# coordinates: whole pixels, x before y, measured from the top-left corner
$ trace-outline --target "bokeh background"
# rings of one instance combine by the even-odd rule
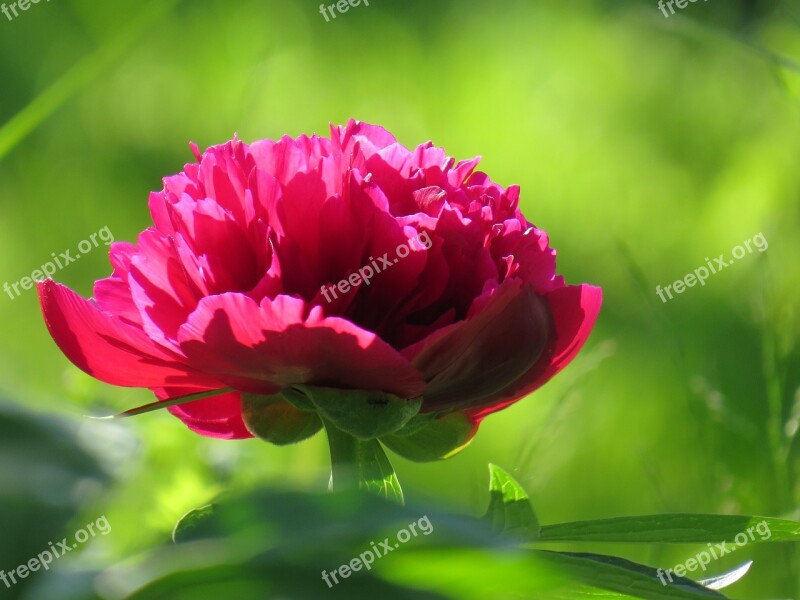
[[[666,19],[653,0],[374,0],[326,23],[313,0],[157,0],[61,0],[33,5],[12,22],[0,15],[0,282],[14,282],[107,225],[116,239],[132,241],[148,225],[147,194],[192,159],[188,143],[210,146],[237,135],[245,141],[318,132],[352,117],[382,124],[408,146],[432,140],[458,159],[483,155],[482,169],[503,185],[521,184],[525,216],[549,233],[566,280],[603,286],[605,308],[584,352],[566,371],[534,395],[486,421],[469,449],[445,463],[417,465],[392,457],[407,496],[471,515],[485,511],[488,461],[501,465],[526,486],[542,522],[661,512],[716,512],[798,517],[796,434],[800,417],[799,320],[800,292],[800,7],[797,2],[714,0],[695,3]],[[178,517],[224,492],[252,487],[320,491],[327,485],[327,448],[323,434],[295,447],[202,439],[164,412],[121,422],[92,421],[85,416],[110,414],[152,401],[146,392],[108,387],[79,372],[58,352],[43,324],[34,290],[13,299],[0,293],[0,393],[4,401],[0,464],[5,529],[0,532],[0,568],[13,569],[12,550],[24,557],[105,513],[114,530],[63,562],[103,568],[166,542]],[[733,589],[738,598],[800,598],[800,551],[788,546],[747,548],[712,565],[717,572],[754,558],[753,571]],[[655,295],[655,285],[667,285],[761,231],[769,250],[754,253],[665,304]],[[693,546],[583,546],[666,568],[697,553]],[[110,274],[103,244],[55,277],[87,296],[94,280]],[[57,426],[56,442],[39,439],[17,422],[31,411],[42,430]]]

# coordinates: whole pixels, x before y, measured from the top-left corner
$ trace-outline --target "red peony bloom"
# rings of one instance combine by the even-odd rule
[[[112,275],[95,283],[92,301],[49,279],[39,284],[40,303],[51,335],[72,363],[98,379],[114,385],[150,388],[161,401],[212,390],[235,390],[168,408],[198,434],[223,438],[253,437],[242,416],[243,394],[272,395],[313,388],[387,393],[404,400],[422,399],[420,413],[434,420],[457,415],[470,425],[458,444],[469,441],[482,418],[515,402],[545,383],[573,359],[590,333],[601,306],[601,289],[589,285],[569,286],[555,272],[555,254],[545,232],[532,226],[518,209],[519,187],[501,188],[476,169],[479,159],[457,162],[429,142],[410,151],[380,127],[352,121],[345,127],[332,127],[330,139],[315,136],[259,141],[249,145],[237,140],[207,150],[179,174],[164,179],[164,191],[151,194],[149,204],[154,226],[141,233],[136,244],[114,243],[111,248]]]

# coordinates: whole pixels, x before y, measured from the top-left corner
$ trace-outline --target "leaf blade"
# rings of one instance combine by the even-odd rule
[[[490,503],[484,518],[496,533],[508,534],[531,539],[539,538],[539,523],[527,494],[520,484],[506,471],[494,464],[489,464],[490,478]]]
[[[549,542],[576,541],[643,543],[682,543],[735,542],[737,535],[747,539],[747,544],[770,542],[800,541],[800,522],[783,519],[736,515],[685,514],[681,513],[624,517],[563,523],[541,526],[540,540]]]

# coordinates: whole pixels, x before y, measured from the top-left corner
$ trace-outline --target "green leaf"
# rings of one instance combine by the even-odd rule
[[[0,548],[0,568],[7,572],[37,556],[55,540],[72,534],[77,529],[76,518],[97,518],[101,513],[95,510],[87,516],[87,508],[96,506],[111,478],[101,460],[102,450],[96,445],[87,445],[86,438],[101,433],[105,426],[95,423],[79,425],[63,418],[39,414],[0,399],[0,528],[3,538]],[[1,598],[11,600],[24,596],[32,597],[29,590],[41,580],[36,576],[18,580],[10,589],[0,582]]]
[[[657,515],[615,518],[575,522],[542,526],[540,533],[540,541],[585,541],[651,543],[736,543],[742,545],[754,543],[800,541],[800,522],[782,519],[747,516],[688,514],[663,514]]]
[[[431,544],[441,545],[440,553],[446,555],[454,544],[474,544],[487,538],[487,529],[466,516],[440,514],[429,507],[408,508],[362,492],[323,494],[280,492],[269,488],[242,494],[226,494],[214,501],[214,510],[207,515],[191,516],[192,526],[182,530],[177,544],[170,544],[137,558],[110,567],[107,574],[121,584],[117,595],[132,600],[209,600],[232,596],[246,600],[261,600],[265,598],[326,598],[344,600],[375,597],[390,600],[456,600],[453,596],[423,591],[412,583],[393,584],[380,577],[380,563],[390,564],[395,556]],[[428,515],[433,527],[428,537],[417,527],[417,534],[386,558],[377,557],[370,570],[362,569],[330,588],[320,576],[323,569],[330,572],[360,556],[386,537],[394,538],[401,529],[410,530],[409,524],[418,523],[422,515]],[[84,579],[90,587],[95,578],[90,577]],[[95,598],[87,593],[79,598]]]
[[[242,416],[247,429],[259,438],[279,446],[288,445],[302,441],[316,434],[322,427],[322,422],[317,414],[296,408],[293,404],[286,401],[281,393],[270,396],[244,393],[242,397]]]
[[[394,583],[418,586],[422,589],[439,592],[459,600],[483,600],[490,598],[549,600],[613,600],[637,598],[647,600],[706,600],[726,598],[716,592],[699,587],[697,583],[686,580],[686,586],[663,585],[655,575],[657,571],[616,557],[578,556],[544,551],[516,552],[510,549],[500,552],[453,546],[445,552],[437,548],[422,548],[414,553],[404,552],[381,563],[381,573]]]
[[[432,415],[422,414],[416,416],[403,428],[394,434],[381,437],[381,442],[394,452],[407,459],[417,462],[426,462],[449,458],[464,449],[472,440],[476,427],[465,415],[459,412],[455,412],[438,417]]]
[[[321,417],[330,422],[339,429],[361,440],[372,440],[393,433],[405,425],[418,413],[422,403],[422,398],[406,400],[384,392],[357,390],[349,390],[304,386],[294,386],[308,397],[317,409]]]
[[[670,583],[665,577],[666,584],[659,579],[658,570],[617,557],[592,554],[564,553],[548,551],[534,551],[538,558],[550,564],[560,572],[596,588],[650,600],[726,598],[721,593],[705,588],[689,579],[672,576],[674,582]]]
[[[213,565],[178,572],[156,581],[128,597],[127,600],[218,600],[222,598],[234,598],[243,600],[323,598],[327,600],[352,600],[356,598],[379,598],[383,600],[450,600],[445,597],[419,591],[409,587],[404,589],[386,582],[371,573],[356,572],[346,580],[339,578],[338,584],[328,588],[320,576],[320,570],[311,571],[307,568],[291,564],[275,565],[253,562],[246,564]]]
[[[646,566],[620,557],[590,553],[563,552],[558,554],[565,556],[580,558],[615,566],[644,575],[664,586],[669,586],[687,591],[699,593],[704,596],[719,598],[723,596],[719,593],[709,589],[701,584],[687,577],[680,577],[672,573],[668,576],[665,570]]]
[[[209,504],[198,508],[193,509],[184,515],[175,525],[172,536],[173,542],[177,543],[182,541],[191,535],[191,532],[199,528],[209,519],[213,517],[215,508],[213,504]]]
[[[505,533],[531,539],[537,539],[539,530],[539,523],[527,494],[520,484],[510,475],[498,466],[490,464],[490,503],[484,519],[490,523],[493,530],[498,533]]]
[[[711,600],[708,591],[665,587],[656,579],[613,557],[591,558],[526,550],[493,534],[485,522],[462,515],[445,514],[430,506],[402,506],[362,492],[315,494],[277,491],[271,488],[215,499],[213,512],[205,515],[203,510],[189,517],[190,527],[180,526],[179,541],[110,566],[101,574],[92,571],[74,576],[65,569],[49,573],[48,588],[35,596],[54,599],[67,585],[76,590],[71,598],[96,599],[97,581],[114,581],[115,597],[142,600],[211,600],[232,596],[244,600],[271,598],[325,598],[346,600],[372,597],[390,600],[483,600],[491,598],[550,600],[615,600],[637,598],[649,600]],[[386,540],[399,541],[398,532],[427,517],[430,536],[417,529],[418,535],[373,562],[371,570],[362,569],[329,588],[322,579],[321,571],[331,572]]]

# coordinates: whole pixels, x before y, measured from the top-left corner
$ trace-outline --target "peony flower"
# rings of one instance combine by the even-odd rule
[[[601,306],[601,289],[588,285],[568,286],[556,272],[556,255],[545,232],[531,225],[519,211],[519,186],[503,188],[477,169],[479,158],[457,162],[429,142],[409,151],[381,127],[355,121],[331,129],[331,139],[317,136],[258,141],[249,145],[236,139],[203,152],[179,174],[165,178],[163,191],[150,194],[149,207],[154,225],[141,233],[136,244],[115,242],[110,249],[111,276],[96,282],[92,300],[50,280],[39,283],[40,304],[50,333],[64,354],[78,367],[107,384],[147,388],[194,432],[218,438],[249,438],[255,433],[278,443],[294,442],[318,431],[325,419],[363,439],[375,438],[412,459],[441,458],[464,446],[474,435],[481,420],[523,398],[547,382],[574,358],[589,335]]]

